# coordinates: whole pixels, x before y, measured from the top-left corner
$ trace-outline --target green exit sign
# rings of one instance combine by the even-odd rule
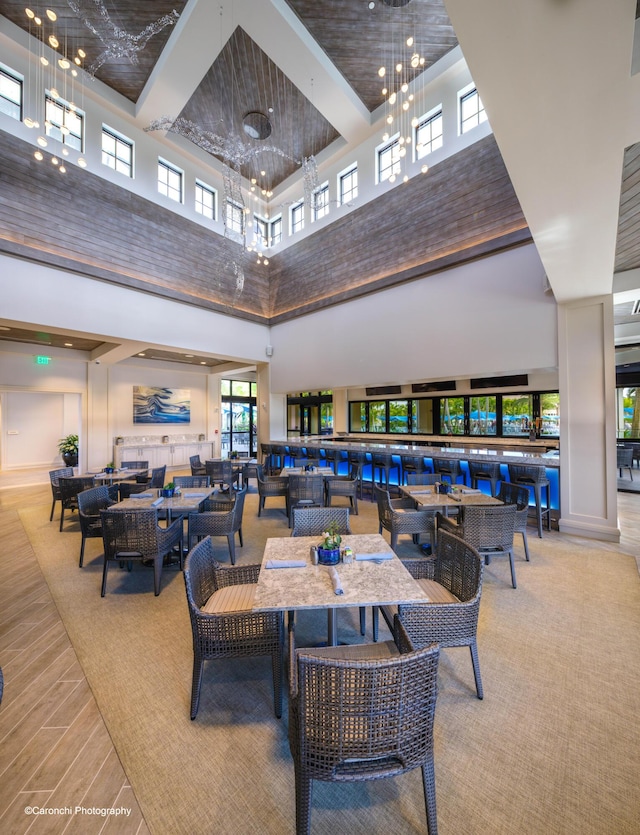
[[[38,355],[37,357],[36,355],[36,364],[41,365],[46,365],[50,364],[51,360],[51,357]]]

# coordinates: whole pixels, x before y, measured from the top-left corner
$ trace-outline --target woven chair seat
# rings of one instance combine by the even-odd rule
[[[257,584],[242,584],[240,585],[227,586],[217,590],[212,594],[201,608],[203,612],[211,614],[221,614],[246,611],[252,611]]]

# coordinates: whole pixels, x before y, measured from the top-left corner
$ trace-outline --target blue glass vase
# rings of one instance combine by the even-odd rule
[[[338,564],[340,557],[340,548],[330,549],[325,549],[321,547],[318,547],[318,563],[324,565],[334,565]]]

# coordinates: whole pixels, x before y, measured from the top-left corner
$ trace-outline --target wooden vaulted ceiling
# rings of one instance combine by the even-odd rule
[[[338,129],[317,110],[312,101],[281,69],[264,42],[261,47],[238,25],[222,43],[211,37],[211,61],[179,114],[208,130],[241,132],[242,119],[247,111],[272,108],[273,144],[287,148],[284,156],[260,159],[264,187],[274,187],[289,175],[296,162],[341,138]],[[404,24],[398,25],[397,11],[381,0],[358,0],[279,0],[268,5],[289,10],[370,114],[383,102],[377,68],[383,63],[390,64],[391,43],[411,33],[429,68],[458,44],[443,0],[413,0],[402,9]],[[245,310],[237,310],[232,290],[224,286],[224,278],[199,273],[190,287],[178,288],[185,300],[201,301],[216,307],[215,292],[219,297],[219,308],[264,321],[276,321],[366,290],[368,282],[387,284],[415,276],[420,264],[400,264],[361,271],[346,283],[341,273],[334,287],[329,279],[312,280],[312,298],[300,298],[305,288],[293,279],[315,249],[314,235],[291,247],[290,255],[274,260],[271,287],[248,269],[248,285],[255,284],[255,298],[247,294]],[[97,78],[134,104],[139,101],[172,35],[177,38],[179,25],[166,27],[152,37],[133,64],[128,58],[110,58],[97,70]],[[637,219],[640,215],[640,154],[637,146],[627,149],[622,181],[616,270],[640,268]],[[501,171],[494,193],[489,184],[482,193],[471,196],[464,186],[452,205],[468,200],[482,201],[483,216],[493,218],[494,229],[483,229],[485,252],[493,241],[509,240],[516,230],[520,241],[526,237],[526,221],[518,210],[508,175]],[[133,35],[142,32],[146,26],[174,10],[181,15],[191,8],[186,0],[103,0],[113,25]],[[88,52],[87,64],[99,58],[106,47],[75,14],[66,0],[38,0],[30,5],[42,15],[47,7],[58,13],[58,31],[64,31],[64,48],[71,56],[80,45]],[[166,279],[150,253],[148,263],[141,262],[131,276],[124,267],[119,279],[157,291]],[[0,0],[0,14],[28,32],[30,24],[25,14],[26,0]],[[6,251],[27,252],[39,246],[10,225],[4,236],[9,241]],[[448,263],[453,262],[457,245],[463,254],[473,250],[468,241],[439,241]],[[92,252],[68,254],[81,267],[83,258],[95,273],[97,256]],[[392,198],[388,198],[359,211],[383,214]],[[95,0],[73,0],[95,18]],[[448,202],[438,218],[439,228],[446,229],[448,220]],[[418,202],[428,194],[426,184],[412,188]],[[473,150],[461,164],[473,168]],[[255,177],[256,161],[242,172]],[[438,261],[427,252],[422,263]],[[495,214],[495,206],[505,206],[504,215]],[[233,7],[231,0],[222,0],[220,7]],[[450,172],[446,164],[438,177],[443,178]],[[24,172],[26,189],[33,173]],[[264,0],[255,0],[257,16]],[[492,144],[491,153],[499,159],[497,147]],[[487,147],[476,152],[486,157]],[[492,205],[494,214],[485,210]]]

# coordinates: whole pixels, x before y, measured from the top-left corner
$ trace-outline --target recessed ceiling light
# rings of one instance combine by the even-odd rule
[[[0,326],[0,330],[3,331],[10,331],[11,329],[10,327],[4,326]]]
[[[202,365],[206,365],[208,364],[204,361],[201,361],[200,364]]]
[[[144,353],[139,353],[138,356],[142,357],[146,357],[146,354]]]
[[[73,347],[73,343],[67,342],[65,342],[64,345],[66,347]]]
[[[189,354],[184,354],[185,358],[193,358],[194,356],[195,355]]]

